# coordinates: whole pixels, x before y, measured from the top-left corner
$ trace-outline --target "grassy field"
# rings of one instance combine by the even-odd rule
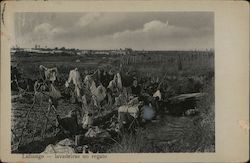
[[[74,68],[77,67],[82,74],[85,70],[93,70],[101,66],[111,65],[118,60],[119,62],[119,58],[115,57],[106,58],[98,57],[92,57],[72,56],[48,56],[46,57],[40,56],[24,57],[12,56],[11,61],[12,59],[12,65],[18,65],[17,67],[21,70],[26,77],[33,79],[37,78],[39,75],[39,65],[43,65],[47,67],[57,67],[59,72],[59,75],[63,77],[64,76],[68,76],[69,71]]]
[[[200,114],[193,116],[179,116],[165,115],[158,122],[147,124],[141,128],[134,134],[125,133],[105,151],[114,153],[118,152],[122,153],[135,152],[215,152],[215,122],[214,118],[215,114],[214,101],[214,78],[205,81],[203,86],[201,92],[206,93],[205,97],[198,101],[197,108],[200,112]],[[116,57],[103,58],[99,57],[62,56],[57,56],[43,57],[39,56],[29,57],[20,57],[12,56],[12,64],[17,66],[22,72],[23,76],[34,79],[38,78],[39,73],[38,68],[40,64],[49,67],[57,67],[61,78],[66,79],[70,70],[77,67],[81,73],[85,70],[94,70],[99,66],[109,65],[111,66],[116,65],[120,58]],[[32,104],[32,91],[31,95],[15,98],[12,99],[12,146],[14,150],[19,140],[23,126],[25,125],[25,116],[29,108]],[[46,122],[46,116],[45,116],[48,106],[46,98],[42,104],[36,103],[27,127],[27,130],[24,134],[23,144],[28,144],[40,139]],[[145,64],[147,65],[128,65],[128,69],[132,67],[140,75],[145,75],[148,73],[155,76],[157,75],[162,77],[166,73],[177,76],[181,75],[188,77],[211,73],[211,69],[205,70],[197,69],[196,71],[187,69],[180,72],[164,69],[164,65],[153,66]],[[64,100],[59,101],[58,112],[61,116],[67,115],[69,111],[79,107],[78,105],[69,103],[71,102]],[[51,113],[49,116],[49,121],[45,137],[50,137],[54,136],[56,132],[55,127],[56,121],[55,116]],[[37,153],[41,152],[46,144],[44,146],[32,150]],[[178,81],[173,83],[178,87],[184,84]],[[79,63],[75,61],[79,59]]]

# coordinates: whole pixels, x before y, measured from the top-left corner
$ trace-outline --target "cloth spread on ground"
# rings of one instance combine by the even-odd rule
[[[74,141],[67,138],[63,140],[61,140],[61,141],[57,143],[57,145],[68,146],[74,146]]]
[[[139,110],[138,105],[139,107],[139,102],[138,98],[133,98],[132,101],[131,99],[127,105],[120,106],[118,109],[118,113],[122,112],[126,112],[128,113],[135,118],[139,117],[138,116]]]
[[[134,119],[138,118],[140,112],[139,107],[140,103],[139,102],[139,98],[137,97],[133,98],[128,102],[128,104],[121,106],[118,108],[118,121],[120,125],[124,125],[129,123],[130,121],[131,123]]]
[[[74,145],[74,141],[73,141],[69,139],[65,139],[59,142],[55,145],[51,144],[48,145],[42,153],[43,154],[61,153],[75,153],[75,152],[74,148],[70,147]]]
[[[110,134],[106,131],[102,129],[101,129],[97,126],[90,128],[85,134],[86,137],[100,137],[98,138],[103,137],[110,137]]]
[[[75,151],[72,147],[59,145],[55,145],[49,144],[51,145],[48,145],[42,154],[46,154],[61,153],[65,153],[63,154],[68,153],[75,153]]]
[[[100,102],[103,101],[106,96],[106,89],[101,85],[100,84],[97,88],[95,82],[92,80],[90,87],[91,88],[89,88],[92,95],[92,97],[94,101],[94,105],[99,106]]]

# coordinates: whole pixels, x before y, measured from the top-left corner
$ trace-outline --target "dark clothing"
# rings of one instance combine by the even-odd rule
[[[132,75],[122,75],[122,83],[124,87],[130,87],[133,83],[134,78],[133,77]]]
[[[107,74],[108,83],[112,80],[114,79],[114,74],[111,74],[107,73],[106,76]]]
[[[133,95],[139,96],[141,92],[141,88],[138,84],[135,88],[135,86],[131,86],[131,90]]]
[[[107,77],[107,75],[103,73],[101,73],[100,77],[100,81],[105,88],[107,87],[109,83]]]
[[[112,79],[113,81],[114,75],[111,75],[107,73],[103,74],[105,73],[101,73],[100,77],[100,81],[105,88],[107,88],[107,87],[109,84]]]

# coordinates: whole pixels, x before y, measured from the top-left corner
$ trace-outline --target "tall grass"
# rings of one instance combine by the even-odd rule
[[[114,144],[112,148],[108,150],[108,152],[113,153],[136,153],[143,152],[147,142],[143,135],[143,132],[140,128],[135,134],[129,133],[123,133],[121,138]]]
[[[203,143],[202,144],[196,151],[199,152],[214,152],[215,150],[215,103],[214,84],[214,77],[211,81],[206,84],[203,90],[204,93],[206,93],[206,95],[204,99],[199,102],[197,106],[200,111],[200,118],[198,121],[197,126],[198,124],[201,130]]]

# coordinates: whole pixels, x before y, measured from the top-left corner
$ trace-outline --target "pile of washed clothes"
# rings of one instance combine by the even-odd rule
[[[103,129],[101,129],[97,126],[93,126],[89,128],[85,134],[75,135],[75,140],[72,138],[67,138],[60,141],[55,144],[49,144],[42,153],[43,154],[66,153],[89,153],[93,152],[94,153],[105,152],[107,146],[104,145],[107,143],[112,143],[111,136],[109,132]]]

